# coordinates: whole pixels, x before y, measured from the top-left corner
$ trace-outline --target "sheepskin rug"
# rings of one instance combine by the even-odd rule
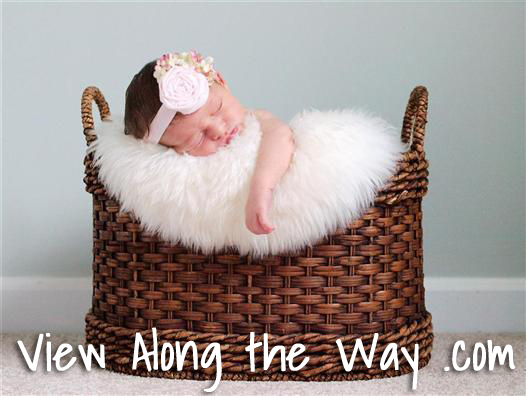
[[[270,234],[255,235],[246,228],[244,212],[250,180],[252,175],[262,134],[258,120],[251,110],[247,111],[244,129],[229,144],[208,157],[195,157],[187,154],[181,155],[169,148],[146,142],[124,134],[123,115],[113,116],[113,120],[101,122],[95,129],[97,139],[86,151],[94,154],[95,166],[99,167],[99,178],[105,186],[108,193],[120,202],[121,210],[131,212],[139,219],[144,229],[151,233],[157,233],[165,241],[182,244],[209,254],[227,247],[237,248],[242,255],[251,254],[256,258],[271,254],[293,252],[304,248],[357,218],[372,204],[376,193],[393,173],[401,153],[408,148],[401,142],[399,131],[384,120],[361,109],[346,109],[323,111],[313,109],[300,111],[289,123],[294,135],[296,148],[289,168],[274,191],[272,208],[269,213],[269,221],[276,227]]]

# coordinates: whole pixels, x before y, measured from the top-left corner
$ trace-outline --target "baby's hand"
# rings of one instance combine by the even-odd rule
[[[262,234],[268,234],[274,230],[274,226],[270,224],[267,216],[272,202],[272,191],[269,187],[268,189],[251,189],[248,198],[245,209],[245,225],[251,232],[257,235]]]

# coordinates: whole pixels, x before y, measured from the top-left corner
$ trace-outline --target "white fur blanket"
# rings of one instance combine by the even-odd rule
[[[254,257],[295,251],[315,242],[358,217],[373,203],[376,192],[393,173],[401,153],[408,148],[400,141],[399,131],[382,119],[360,110],[345,109],[327,111],[305,110],[295,116],[289,124],[293,132],[296,148],[289,168],[274,191],[272,208],[269,213],[269,221],[276,227],[270,234],[254,235],[245,226],[244,212],[250,179],[253,172],[261,135],[259,123],[251,110],[247,112],[244,130],[227,145],[208,157],[181,155],[166,147],[145,142],[124,134],[123,116],[114,116],[112,121],[105,121],[95,128],[97,139],[88,149],[87,153],[93,152],[95,163],[99,168],[99,177],[108,192],[120,202],[121,210],[132,212],[148,232],[156,232],[166,241],[201,249],[205,255],[229,246],[239,249],[241,255],[251,253]]]

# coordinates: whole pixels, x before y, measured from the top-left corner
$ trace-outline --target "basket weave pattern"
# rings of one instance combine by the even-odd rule
[[[231,247],[206,255],[177,244],[172,244],[146,232],[133,214],[121,211],[119,203],[108,194],[98,178],[91,153],[84,160],[86,190],[93,196],[93,285],[92,308],[86,317],[86,340],[94,344],[104,344],[110,353],[106,358],[109,369],[133,374],[174,378],[214,378],[207,370],[192,371],[147,372],[144,367],[131,371],[133,337],[138,330],[151,342],[151,328],[156,327],[162,340],[193,340],[202,344],[221,339],[223,347],[223,378],[240,379],[342,380],[376,378],[402,374],[410,369],[406,362],[397,370],[379,371],[379,356],[371,368],[355,363],[352,373],[344,373],[335,340],[353,340],[360,337],[369,348],[373,332],[381,335],[377,349],[392,341],[411,350],[417,342],[420,347],[420,363],[425,366],[429,358],[433,339],[430,314],[426,311],[424,299],[421,201],[427,190],[428,165],[423,148],[427,109],[427,89],[419,85],[411,93],[404,118],[401,139],[411,147],[400,159],[396,173],[376,198],[375,203],[362,217],[298,252],[253,259],[250,255],[241,256]],[[290,345],[301,341],[306,347],[309,364],[298,373],[281,373],[279,361],[273,362],[269,370],[247,374],[249,367],[241,354],[250,332],[269,333],[271,344]],[[92,101],[97,103],[102,120],[110,120],[109,108],[101,92],[95,87],[87,87],[82,95],[81,108],[84,133],[88,145],[95,140]]]

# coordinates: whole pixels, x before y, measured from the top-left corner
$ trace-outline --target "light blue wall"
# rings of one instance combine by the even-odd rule
[[[430,166],[430,191],[424,202],[425,276],[498,277],[523,277],[525,273],[525,38],[523,3],[460,3],[284,4],[227,4],[53,3],[5,3],[3,11],[3,89],[2,202],[3,276],[88,276],[91,272],[91,196],[84,191],[82,163],[85,147],[80,118],[80,97],[85,86],[96,85],[104,92],[113,113],[123,113],[124,92],[132,76],[147,62],[163,53],[194,48],[215,58],[215,66],[223,73],[234,93],[248,106],[267,108],[287,121],[302,108],[366,107],[400,127],[409,93],[415,85],[426,85],[430,93],[426,148]]]

